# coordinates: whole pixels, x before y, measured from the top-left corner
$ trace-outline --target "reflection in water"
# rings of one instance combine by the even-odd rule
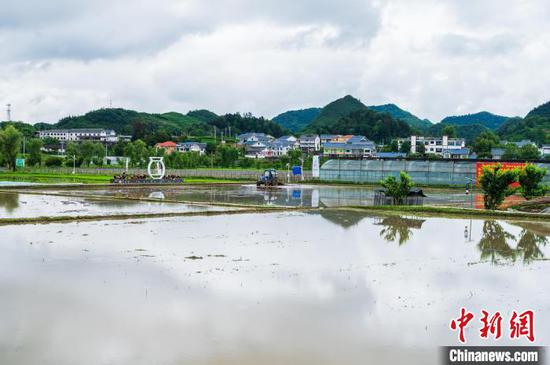
[[[534,260],[544,258],[544,255],[540,249],[541,246],[545,246],[547,242],[547,238],[531,231],[527,229],[523,229],[519,236],[519,240],[512,234],[504,230],[502,226],[497,221],[485,221],[483,227],[483,235],[478,245],[481,252],[481,260],[490,260],[490,262],[495,264],[499,263],[499,259],[515,262],[518,257],[525,263],[529,263]],[[513,245],[517,240],[517,245],[514,249]]]
[[[522,254],[524,263],[528,263],[536,259],[543,259],[544,255],[540,248],[542,246],[546,246],[547,242],[547,237],[539,235],[531,231],[525,229],[521,232],[521,236],[518,243],[517,248],[518,253]]]
[[[11,213],[16,209],[19,207],[19,195],[16,193],[0,193],[0,207],[3,207],[7,213]]]
[[[400,246],[407,242],[411,238],[412,234],[412,229],[421,229],[423,224],[425,220],[409,218],[404,218],[397,216],[391,216],[389,217],[381,218],[374,224],[384,226],[379,235],[383,238],[388,242],[393,242],[398,241]]]
[[[352,227],[356,225],[365,218],[369,216],[362,212],[349,211],[329,210],[319,210],[321,211],[309,213],[316,215],[318,214],[325,219],[335,224],[344,228],[348,228]]]

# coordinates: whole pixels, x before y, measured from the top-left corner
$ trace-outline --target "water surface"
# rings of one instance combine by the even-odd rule
[[[0,364],[317,364],[438,364],[438,345],[457,344],[457,335],[448,328],[462,305],[475,312],[485,309],[509,315],[512,310],[532,309],[536,312],[537,345],[550,345],[550,297],[545,280],[550,274],[548,237],[550,230],[549,223],[383,216],[371,216],[362,213],[326,210],[308,213],[282,213],[78,223],[0,227]],[[492,344],[480,341],[475,328],[466,332],[470,344]],[[497,344],[527,345],[526,340],[514,341],[503,339]]]

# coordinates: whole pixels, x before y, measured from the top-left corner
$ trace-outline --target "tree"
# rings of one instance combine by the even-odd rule
[[[404,141],[402,144],[400,150],[399,148],[399,152],[409,154],[411,150],[411,142],[409,141]]]
[[[416,149],[416,153],[421,155],[425,155],[426,151],[425,145],[422,142],[421,144],[417,144]]]
[[[411,179],[409,175],[403,171],[400,172],[400,179],[398,180],[393,176],[389,176],[379,183],[385,188],[385,195],[393,198],[393,204],[398,205],[403,204],[404,198],[407,197],[410,191],[414,184]]]
[[[507,196],[514,194],[515,189],[510,187],[511,184],[517,181],[518,174],[518,170],[503,170],[502,165],[498,164],[494,168],[487,166],[483,168],[483,172],[480,178],[480,185],[484,195],[484,208],[494,210],[499,207]]]
[[[450,138],[456,138],[457,136],[457,130],[455,126],[451,125],[448,125],[443,128],[442,133],[443,136],[447,136]]]
[[[486,157],[490,157],[491,149],[499,145],[499,137],[492,132],[487,131],[480,134],[475,140],[473,145],[473,149],[477,154],[479,158]]]
[[[475,139],[474,144],[474,151],[479,154],[485,154],[489,157],[492,148],[499,146],[500,141],[499,137],[494,133],[490,131],[487,131],[482,133]]]
[[[529,200],[535,197],[540,196],[544,196],[549,187],[541,184],[547,172],[547,168],[540,168],[532,164],[527,164],[524,168],[520,170],[518,176],[518,180],[521,186],[520,189],[522,196]]]
[[[503,152],[502,159],[505,160],[515,160],[519,158],[519,150],[516,144],[512,143],[508,143],[507,145],[506,143],[504,154]]]
[[[42,154],[41,149],[43,145],[43,141],[37,138],[32,138],[27,144],[27,150],[29,154],[28,165],[31,166],[39,165],[40,167],[42,160]]]
[[[536,160],[540,158],[540,153],[538,149],[535,145],[531,144],[526,144],[519,149],[519,155],[522,160]]]
[[[16,169],[16,159],[19,152],[21,143],[22,135],[16,128],[9,124],[4,130],[0,131],[0,150],[7,165],[9,169],[10,167],[14,172]]]

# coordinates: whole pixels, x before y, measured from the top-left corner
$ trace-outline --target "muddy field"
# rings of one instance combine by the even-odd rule
[[[484,309],[510,314],[512,310],[532,308],[537,316],[537,344],[550,343],[550,298],[544,283],[550,273],[548,239],[550,228],[546,222],[523,222],[384,216],[326,209],[321,211],[187,217],[141,220],[108,221],[0,227],[0,363],[11,364],[347,364],[438,364],[438,345],[457,344],[457,335],[448,328],[462,305],[473,311]],[[483,344],[474,328],[466,333],[470,344]],[[524,338],[513,344],[526,345]],[[504,338],[499,344],[512,343]]]

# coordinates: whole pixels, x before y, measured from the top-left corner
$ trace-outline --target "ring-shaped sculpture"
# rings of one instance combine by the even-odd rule
[[[150,157],[148,166],[147,170],[150,177],[155,180],[160,180],[164,178],[165,174],[165,165],[163,159],[163,157]]]

